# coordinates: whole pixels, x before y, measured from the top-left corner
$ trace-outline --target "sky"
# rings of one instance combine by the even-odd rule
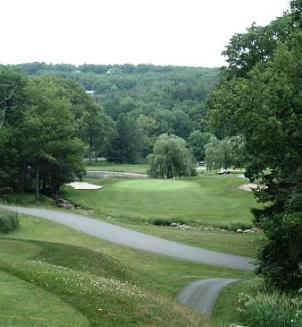
[[[236,33],[241,33],[254,22],[258,25],[266,25],[289,8],[289,0],[0,0],[0,34],[1,38],[0,53],[0,64],[12,64],[37,61],[42,62],[81,64],[86,63],[100,64],[149,63],[160,65],[174,65],[216,67],[224,64],[224,58],[221,54],[232,35]]]

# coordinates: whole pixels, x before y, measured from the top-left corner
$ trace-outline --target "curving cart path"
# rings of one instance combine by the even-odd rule
[[[209,316],[222,289],[227,286],[238,281],[238,279],[232,279],[215,278],[211,279],[198,280],[193,282],[186,286],[177,297],[178,301],[188,306],[204,315]]]
[[[37,217],[63,224],[89,235],[118,244],[141,250],[152,252],[198,263],[218,266],[249,271],[253,270],[254,262],[252,258],[227,254],[186,245],[149,235],[112,224],[87,217],[79,215],[68,213],[62,211],[14,206],[0,205],[0,207],[23,214]]]

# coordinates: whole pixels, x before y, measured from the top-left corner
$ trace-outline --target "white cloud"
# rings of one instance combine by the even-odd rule
[[[0,6],[1,18],[0,22],[1,42],[0,63],[16,63],[37,61],[74,63],[79,64],[86,62],[93,63],[145,63],[203,66],[218,66],[223,64],[222,50],[234,33],[242,32],[254,22],[262,25],[268,23],[277,16],[281,15],[289,6],[289,0],[151,0],[9,0],[0,0]]]

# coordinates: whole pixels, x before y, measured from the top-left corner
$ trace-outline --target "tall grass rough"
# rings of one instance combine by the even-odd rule
[[[302,326],[302,296],[300,295],[293,297],[275,292],[273,293],[259,293],[254,296],[243,295],[240,300],[241,305],[238,309],[242,314],[245,324],[250,327],[300,327]]]

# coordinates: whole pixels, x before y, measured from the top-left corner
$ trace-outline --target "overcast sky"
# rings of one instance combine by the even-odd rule
[[[221,54],[230,37],[235,33],[242,32],[254,22],[260,25],[266,24],[289,8],[289,0],[0,0],[0,31],[1,38],[0,63],[17,63],[39,61],[58,63],[62,62],[75,64],[90,63],[110,64],[115,63],[150,63],[164,65],[219,66],[225,63]]]

